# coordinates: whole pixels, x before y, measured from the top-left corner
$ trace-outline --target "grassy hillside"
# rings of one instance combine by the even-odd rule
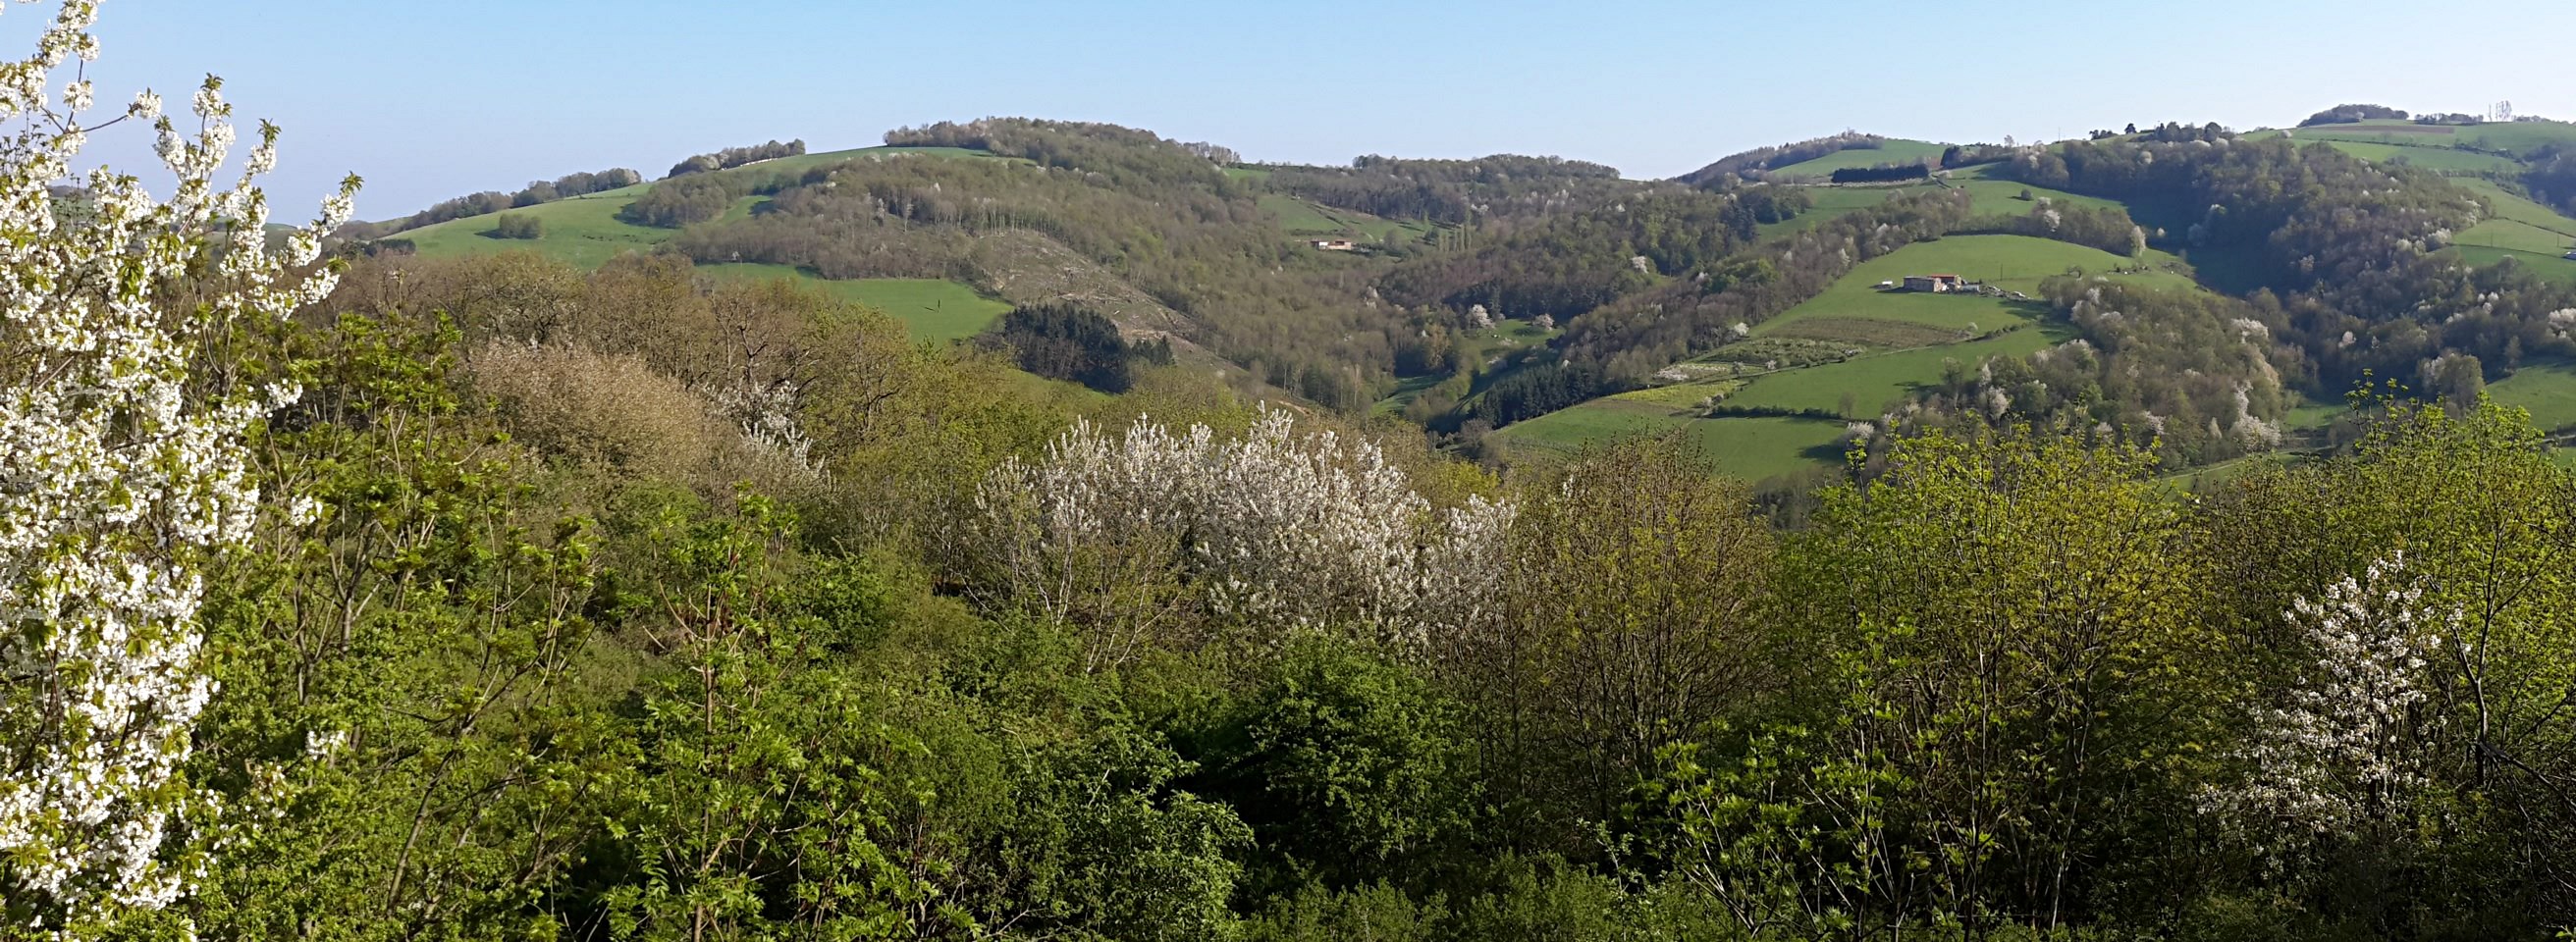
[[[947,280],[890,278],[835,280],[813,278],[789,266],[746,264],[696,265],[697,270],[725,280],[761,280],[782,278],[797,280],[841,299],[878,309],[906,323],[915,337],[931,340],[950,340],[975,336],[1013,307],[1008,303],[980,295],[965,286]]]
[[[1771,178],[1824,177],[1839,169],[1869,167],[1887,164],[1927,161],[1936,162],[1949,145],[1915,140],[1888,139],[1878,148],[1844,150],[1803,162],[1773,169],[1770,173]]]
[[[2497,403],[2529,410],[2534,426],[2553,431],[2576,427],[2576,363],[2555,362],[2551,363],[2526,363],[2510,376],[2487,386],[2487,392]]]
[[[617,218],[619,211],[657,184],[651,182],[512,210],[508,214],[533,218],[543,226],[540,239],[504,239],[494,234],[499,213],[460,218],[399,233],[392,238],[412,241],[419,255],[432,258],[530,249],[582,268],[597,268],[624,251],[648,252],[679,235],[679,230],[630,224]],[[974,335],[1011,305],[981,296],[963,284],[933,279],[826,280],[785,265],[700,265],[701,269],[724,278],[766,277],[795,279],[837,297],[881,309],[907,324],[916,337],[940,341]],[[977,151],[947,147],[875,147],[776,158],[714,173],[771,173],[804,169],[863,157],[920,154],[961,159],[1012,160]],[[766,196],[740,198],[720,222],[746,218]]]

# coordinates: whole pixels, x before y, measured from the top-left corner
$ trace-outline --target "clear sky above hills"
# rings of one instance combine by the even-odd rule
[[[345,170],[368,177],[362,217],[399,216],[440,198],[622,164],[655,175],[689,153],[799,136],[817,150],[872,145],[888,127],[997,114],[1108,121],[1235,147],[1251,160],[1341,163],[1356,155],[1469,156],[1508,150],[1612,163],[1631,176],[1674,176],[1735,150],[1851,129],[1940,140],[2048,139],[2131,122],[2216,120],[2237,128],[2284,124],[2338,101],[2369,101],[2415,110],[2476,111],[2507,98],[2522,112],[2576,118],[2576,6],[2561,0],[2488,4],[2175,0],[2113,4],[2049,2],[1847,3],[1518,2],[1226,3],[1161,0],[900,0],[893,2],[490,0],[107,0],[101,25],[100,101],[113,104],[148,83],[178,107],[202,73],[221,73],[245,123],[265,116],[287,128],[283,163],[270,188],[280,207],[302,209]],[[0,26],[10,56],[20,55],[49,8],[11,5]],[[149,159],[137,135],[93,147],[93,154],[125,165]]]

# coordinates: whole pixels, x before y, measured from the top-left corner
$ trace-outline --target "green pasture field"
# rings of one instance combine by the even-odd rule
[[[2060,241],[2013,235],[1952,236],[1914,244],[1860,264],[1824,292],[1755,328],[1756,335],[1767,335],[1809,318],[1844,317],[1895,321],[1949,330],[1994,329],[2037,317],[2036,303],[1959,295],[1880,291],[1875,286],[1881,281],[1901,282],[1906,275],[1945,273],[2034,295],[2041,280],[2076,267],[2095,274],[2142,261]],[[2126,281],[2185,291],[2195,286],[2189,277],[2160,267],[2143,273],[2110,276]],[[2149,264],[2171,257],[2151,252]]]
[[[2531,253],[2558,256],[2576,249],[2576,235],[2547,229],[2514,219],[2498,217],[2487,220],[2457,234],[2454,241],[2463,246],[2482,246]]]
[[[2549,363],[2527,363],[2509,376],[2486,387],[2487,394],[2498,404],[2522,408],[2530,413],[2534,425],[2545,430],[2556,431],[2576,426],[2576,363],[2553,362]]]
[[[1795,217],[1776,223],[1761,224],[1758,228],[1759,238],[1767,239],[1811,228],[1831,219],[1858,210],[1876,206],[1902,193],[1916,192],[1923,187],[1908,185],[1887,185],[1883,186],[1809,186],[1801,187],[1811,200],[1811,209]]]
[[[2468,264],[2481,268],[2500,263],[2507,259],[2517,260],[2536,275],[2564,284],[2576,285],[2576,261],[2562,259],[2563,252],[2533,252],[2474,245],[2458,245],[2453,248]]]
[[[2019,329],[1978,341],[1859,356],[1842,362],[1821,364],[1754,377],[1745,389],[1725,401],[1728,406],[1841,412],[1844,396],[1850,395],[1854,412],[1844,418],[1873,420],[1888,406],[1902,400],[1914,390],[1937,383],[1949,361],[1971,370],[1990,357],[2027,355],[2075,336],[2074,332],[2056,325]]]
[[[1951,186],[1967,191],[1973,198],[1971,212],[1976,215],[2026,215],[2038,209],[2037,198],[2048,198],[2053,206],[2078,206],[2090,209],[2125,208],[2123,204],[2113,200],[2081,195],[2000,179],[1970,178],[1951,180]],[[2018,195],[2026,189],[2031,192],[2034,199],[2027,201],[2021,200]]]
[[[2474,178],[2459,178],[2449,182],[2478,196],[2488,207],[2492,217],[2513,220],[2540,228],[2576,236],[2576,220],[2549,207],[2523,196],[2512,193],[2490,180]]]
[[[831,280],[816,278],[790,266],[738,263],[695,266],[696,270],[722,280],[788,280],[839,299],[877,309],[902,322],[916,339],[940,341],[966,338],[980,333],[1013,305],[978,294],[966,285],[940,279],[886,278]]]
[[[648,251],[677,235],[678,230],[634,225],[617,219],[617,213],[651,184],[640,185],[506,211],[510,214],[535,218],[542,226],[542,238],[529,240],[505,239],[492,236],[499,214],[488,214],[451,220],[399,233],[389,238],[412,241],[421,256],[435,258],[530,249],[584,269],[595,269],[623,251]],[[735,210],[746,211],[753,196]]]

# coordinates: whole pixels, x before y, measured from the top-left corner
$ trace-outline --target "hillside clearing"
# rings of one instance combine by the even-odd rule
[[[941,279],[886,278],[839,280],[818,279],[789,266],[742,263],[696,266],[696,270],[722,280],[740,281],[784,279],[842,300],[877,309],[906,324],[911,335],[921,340],[946,341],[975,336],[1012,307],[1009,303],[981,296],[965,285]]]

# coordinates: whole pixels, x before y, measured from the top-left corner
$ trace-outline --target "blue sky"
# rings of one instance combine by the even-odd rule
[[[1235,147],[1249,159],[1339,163],[1364,152],[1418,157],[1538,152],[1613,164],[1631,176],[1674,176],[1734,150],[1850,129],[1940,140],[2045,139],[2133,121],[2216,120],[2237,127],[2283,124],[2337,101],[2374,101],[2416,110],[2475,111],[2507,98],[2521,111],[2576,118],[2576,74],[2566,63],[2576,6],[2562,0],[2471,5],[2374,2],[2011,2],[1772,4],[1449,2],[1293,3],[947,0],[888,2],[493,0],[106,0],[99,32],[106,53],[93,73],[105,103],[150,84],[177,106],[203,73],[221,73],[245,123],[264,116],[286,127],[282,166],[268,187],[280,208],[309,206],[346,170],[364,174],[363,218],[399,216],[443,197],[617,165],[657,174],[691,152],[800,136],[817,150],[869,145],[891,126],[1001,114],[1108,121]],[[18,55],[47,9],[13,5],[0,19],[0,51]],[[122,165],[147,152],[135,138],[94,145],[93,155]]]

